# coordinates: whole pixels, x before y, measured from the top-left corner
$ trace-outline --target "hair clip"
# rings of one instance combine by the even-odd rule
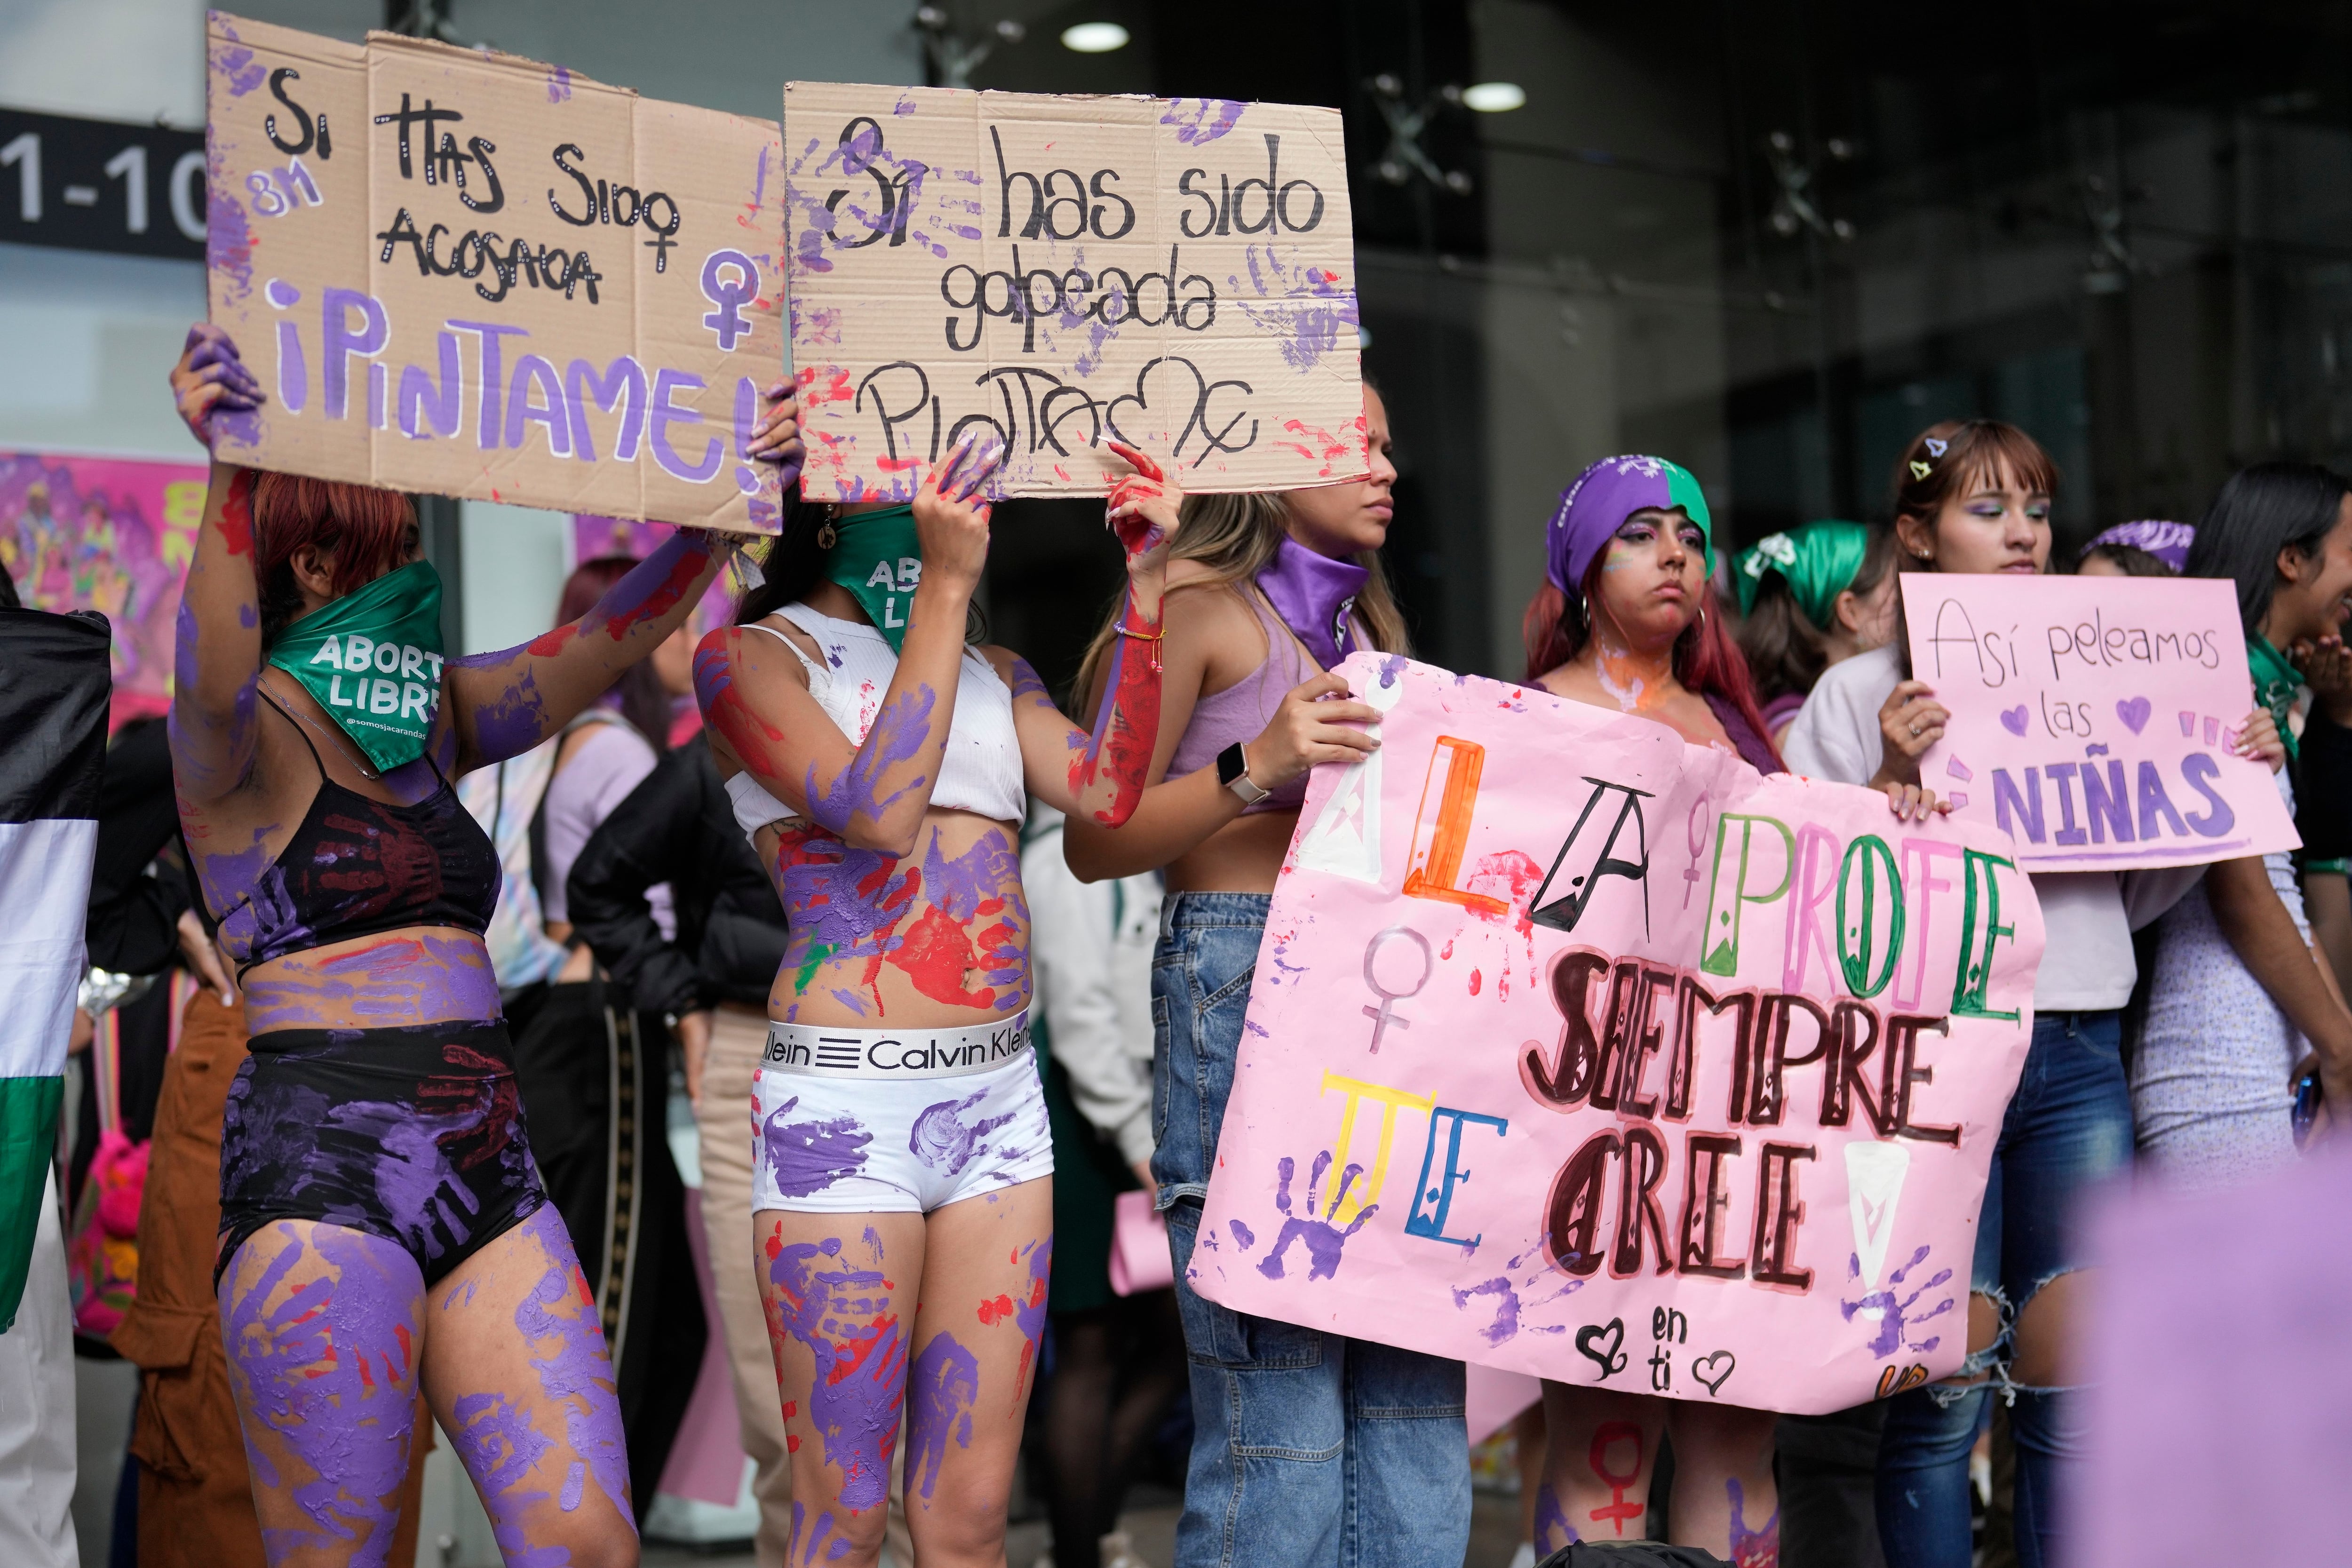
[[[1927,462],[1913,459],[1908,464],[1909,470],[1916,479],[1924,480],[1929,477],[1932,471],[1931,465]]]
[[[1948,448],[1948,441],[1931,437],[1925,439],[1924,446],[1932,458],[1938,458],[1945,455]]]

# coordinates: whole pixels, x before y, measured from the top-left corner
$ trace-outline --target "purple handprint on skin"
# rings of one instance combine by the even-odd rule
[[[1284,1258],[1294,1238],[1305,1243],[1309,1263],[1308,1280],[1331,1278],[1337,1271],[1344,1242],[1357,1232],[1379,1208],[1377,1204],[1365,1207],[1343,1231],[1329,1223],[1355,1178],[1361,1174],[1362,1167],[1352,1163],[1344,1169],[1322,1218],[1316,1217],[1317,1191],[1333,1160],[1328,1151],[1318,1152],[1311,1168],[1306,1196],[1306,1216],[1293,1215],[1290,1187],[1296,1172],[1295,1162],[1287,1156],[1278,1161],[1276,1206],[1286,1217],[1267,1258],[1257,1268],[1264,1276],[1276,1280],[1286,1278]]]
[[[1877,1320],[1880,1329],[1868,1346],[1874,1357],[1885,1358],[1904,1351],[1925,1353],[1937,1348],[1941,1336],[1930,1336],[1915,1343],[1905,1337],[1920,1324],[1954,1309],[1957,1298],[1947,1297],[1926,1312],[1912,1316],[1912,1310],[1927,1291],[1949,1281],[1953,1276],[1949,1268],[1940,1270],[1906,1296],[1898,1295],[1908,1276],[1928,1258],[1930,1247],[1922,1245],[1906,1265],[1891,1272],[1886,1289],[1864,1293],[1859,1300],[1840,1302],[1841,1315],[1850,1322],[1859,1314],[1869,1314]],[[1849,1281],[1860,1279],[1859,1258],[1850,1254]]]

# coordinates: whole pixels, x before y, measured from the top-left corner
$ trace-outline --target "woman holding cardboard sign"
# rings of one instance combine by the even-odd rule
[[[1467,1543],[1470,1503],[1461,1363],[1234,1311],[1200,1296],[1186,1280],[1241,1044],[1246,1005],[1276,877],[1295,831],[1310,767],[1373,749],[1379,713],[1328,668],[1354,650],[1404,651],[1404,626],[1380,568],[1396,477],[1383,404],[1366,385],[1367,479],[1277,494],[1201,496],[1187,502],[1170,574],[1164,719],[1150,776],[1167,780],[1117,837],[1074,819],[1065,828],[1069,865],[1087,880],[1165,868],[1169,893],[1151,979],[1156,1013],[1153,1183],[1170,1230],[1178,1307],[1189,1352],[1195,1427],[1176,1547],[1177,1568],[1237,1563],[1326,1568],[1339,1563],[1409,1565],[1460,1562]],[[1079,682],[1101,701],[1113,629],[1099,632]]]
[[[2221,1185],[2250,1178],[2295,1157],[2294,1080],[2306,1050],[2315,1052],[2326,1117],[2352,1105],[2352,1025],[2326,965],[2316,963],[2291,854],[2216,862],[2160,920],[2146,1026],[2132,1066],[2132,1093],[2140,1151],[2166,1176],[2189,1186]],[[2256,692],[2295,763],[2278,777],[2292,807],[2302,750],[2286,719],[2303,682],[2281,650],[2337,635],[2352,587],[2352,490],[2339,476],[2315,465],[2274,463],[2242,470],[2224,484],[2189,545],[2185,574],[2235,580]]]
[[[1987,1393],[1996,1383],[2013,1396],[2018,1555],[2028,1568],[2053,1560],[2058,1536],[2053,1508],[2063,1466],[2077,1455],[2070,1369],[2063,1350],[2084,1258],[2064,1217],[2080,1194],[2127,1167],[2131,1144],[2130,1104],[2120,1058],[2122,1009],[2134,987],[2136,966],[2123,889],[2116,873],[2036,873],[2031,878],[2046,926],[2046,958],[2036,975],[2034,1031],[2028,1058],[1995,1150],[1974,1259],[1964,1370],[1945,1384],[1899,1394],[1887,1403],[1875,1491],[1882,1547],[1894,1568],[1966,1568],[1970,1557],[1968,1461]],[[1906,570],[2031,575],[2046,570],[2052,542],[2051,498],[2059,476],[2046,451],[2019,428],[1977,418],[1933,425],[1910,443],[1896,465],[1894,508]],[[1926,682],[1910,679],[1907,644],[1900,626],[1890,645],[1836,666],[1823,676],[1789,734],[1786,755],[1798,773],[1885,790],[1897,817],[1922,818],[1940,804],[1920,779],[1919,758],[1941,737],[1948,713]]]
[[[1767,738],[1744,658],[1711,586],[1711,519],[1696,479],[1679,466],[1655,457],[1624,456],[1592,463],[1563,495],[1547,530],[1546,580],[1523,617],[1529,682],[1564,698],[1664,722],[1693,744],[1733,751],[1763,773],[1784,772]],[[1662,1434],[1672,1432],[1676,1466],[1668,1512],[1668,1539],[1715,1553],[1740,1568],[1778,1562],[1780,1509],[1773,1466],[1774,1413],[1544,1382],[1546,1460],[1536,1508],[1536,1552],[1546,1554],[1573,1541],[1639,1539],[1640,1510],[1627,1514],[1625,1498],[1646,1495]]]
[[[439,589],[408,500],[389,491],[216,465],[182,607],[171,739],[183,826],[225,950],[238,962],[252,1051],[230,1092],[223,1132],[218,1308],[271,1560],[380,1561],[392,1536],[420,1394],[454,1438],[509,1557],[627,1565],[637,1561],[631,1492],[611,1366],[573,1249],[533,1172],[485,931],[502,879],[493,846],[457,801],[450,778],[538,745],[678,626],[723,558],[715,536],[681,532],[572,625],[504,653],[446,659],[440,642]],[[199,325],[172,378],[183,419],[207,444],[214,421],[256,409],[263,395],[225,333]],[[798,456],[788,397],[764,420],[754,448],[772,461]]]
[[[894,1447],[905,1418],[907,1518],[922,1563],[1000,1564],[1021,1421],[1046,1321],[1051,1245],[1051,1131],[1029,1040],[1030,923],[1019,873],[1018,836],[1029,796],[1116,828],[1142,797],[1159,710],[1160,604],[1179,491],[1140,451],[1115,448],[1137,471],[1111,489],[1107,517],[1126,552],[1129,579],[1116,696],[1092,738],[1058,713],[1027,664],[1003,649],[966,646],[967,616],[989,551],[989,487],[1003,449],[975,432],[957,443],[908,503],[788,504],[785,525],[734,626],[705,637],[695,659],[696,684],[735,816],[775,884],[791,928],[754,1091],[753,1236],[793,1461],[793,1561],[871,1565],[883,1542]]]

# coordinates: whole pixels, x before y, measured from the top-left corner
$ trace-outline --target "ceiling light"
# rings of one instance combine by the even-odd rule
[[[1066,47],[1075,52],[1092,54],[1110,52],[1124,47],[1129,41],[1129,33],[1124,26],[1113,22],[1088,22],[1073,26],[1061,33],[1061,41]]]
[[[1505,112],[1521,108],[1528,99],[1524,89],[1515,82],[1491,81],[1470,86],[1462,92],[1462,100],[1470,109],[1483,112]]]

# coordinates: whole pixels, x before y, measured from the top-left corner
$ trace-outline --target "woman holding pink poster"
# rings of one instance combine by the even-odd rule
[[[1380,568],[1395,476],[1383,403],[1367,385],[1364,419],[1370,466],[1366,479],[1290,492],[1196,497],[1186,503],[1170,571],[1162,723],[1149,777],[1165,780],[1118,836],[1073,818],[1066,830],[1069,865],[1086,880],[1166,868],[1168,895],[1152,974],[1156,1032],[1152,1175],[1168,1225],[1191,1373],[1195,1429],[1176,1545],[1176,1568],[1245,1563],[1256,1568],[1406,1567],[1462,1561],[1468,1541],[1470,1498],[1461,1363],[1235,1311],[1198,1295],[1187,1280],[1243,1036],[1245,1009],[1275,885],[1316,763],[1349,761],[1375,747],[1379,711],[1328,669],[1357,648],[1402,653],[1405,629]],[[1327,1220],[1351,1176],[1324,1162],[1300,1175],[1301,1197]],[[1113,631],[1100,631],[1079,681],[1101,702]],[[1311,1220],[1310,1246],[1344,1247],[1343,1228]]]
[[[2121,878],[2116,872],[2062,872],[2031,877],[2047,928],[2046,961],[2037,973],[2032,1047],[1995,1149],[1978,1236],[1967,1324],[1969,1356],[1959,1375],[1887,1401],[1875,1488],[1881,1543],[1893,1568],[1965,1568],[1971,1559],[1968,1462],[1990,1389],[2009,1394],[2017,1456],[2016,1544],[2025,1568],[2058,1559],[2063,1469],[2079,1457],[2066,1335],[2084,1282],[2082,1245],[2067,1219],[2077,1195],[2126,1169],[2131,1156],[2131,1106],[2120,1056],[2121,1016],[2137,973]],[[1896,467],[1894,508],[1906,570],[2032,575],[2046,571],[2052,542],[2051,501],[2059,476],[2047,453],[2021,429],[1995,420],[1975,419],[1935,424],[1909,443]],[[1942,736],[1948,713],[1926,682],[1911,678],[1906,638],[1900,628],[1892,643],[1825,673],[1788,736],[1787,758],[1798,773],[1885,790],[1897,816],[1922,816],[1940,805],[1920,776],[1920,757]]]
[[[1591,464],[1564,493],[1547,530],[1546,579],[1523,617],[1529,682],[1563,698],[1663,722],[1692,744],[1733,751],[1762,773],[1783,773],[1756,705],[1748,668],[1712,588],[1711,518],[1696,479],[1677,465],[1651,456],[1622,456]],[[1640,1539],[1643,1511],[1626,1500],[1646,1496],[1662,1435],[1672,1433],[1676,1466],[1668,1512],[1668,1539],[1717,1554],[1740,1568],[1768,1568],[1779,1561],[1779,1501],[1773,1467],[1774,1413],[1546,1382],[1542,1399],[1548,1453],[1537,1501],[1535,1551],[1543,1555],[1573,1542]]]

